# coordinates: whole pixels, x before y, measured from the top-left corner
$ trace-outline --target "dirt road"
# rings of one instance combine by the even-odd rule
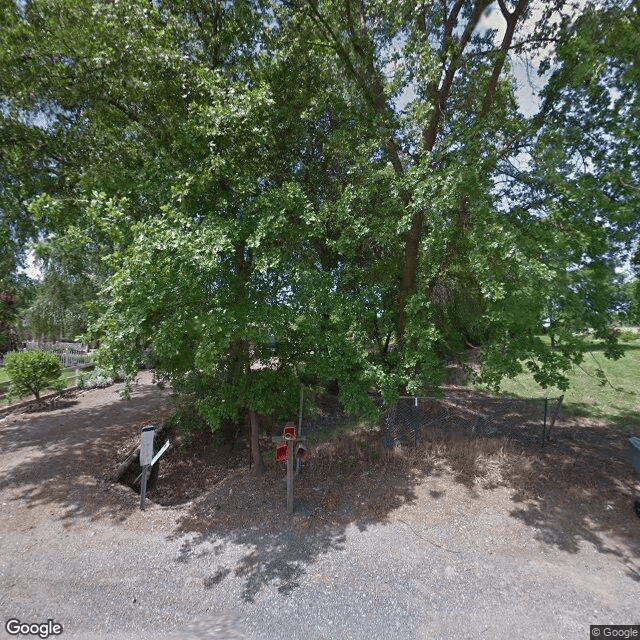
[[[130,401],[119,400],[119,386],[88,392],[63,407],[46,413],[15,416],[0,421],[0,587],[1,637],[11,637],[4,624],[11,619],[26,623],[59,623],[63,628],[62,638],[100,639],[205,638],[284,639],[456,639],[461,638],[588,639],[590,624],[640,624],[640,524],[630,507],[598,499],[570,508],[551,486],[544,500],[528,500],[517,487],[487,487],[460,481],[455,472],[436,465],[427,473],[380,476],[374,481],[388,490],[384,515],[365,510],[375,500],[371,476],[360,473],[336,493],[334,481],[311,474],[301,480],[296,515],[288,518],[283,512],[284,485],[276,468],[256,487],[246,469],[240,468],[193,498],[172,507],[151,503],[145,512],[139,512],[139,496],[129,488],[105,482],[105,471],[116,463],[122,443],[130,441],[144,423],[161,420],[165,395],[143,374]],[[343,517],[340,505],[348,498],[350,517]]]

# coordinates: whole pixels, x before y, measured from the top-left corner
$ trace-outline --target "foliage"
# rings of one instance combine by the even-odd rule
[[[624,342],[628,342],[636,340],[640,338],[640,330],[626,329],[622,329],[619,333],[619,339]]]
[[[124,373],[121,371],[97,368],[87,373],[79,373],[77,384],[80,389],[106,388],[110,386],[116,381],[122,381],[124,378]]]
[[[24,332],[23,319],[25,311],[34,295],[34,282],[24,274],[15,273],[3,279],[0,275],[0,355],[16,348],[17,343],[22,337]]]
[[[627,6],[570,12],[571,2],[550,2],[538,15],[526,0],[495,3],[485,0],[433,3],[319,0],[211,2],[116,2],[4,0],[0,36],[0,131],[10,143],[0,158],[4,180],[0,203],[14,239],[32,234],[47,271],[30,316],[47,331],[75,332],[87,322],[90,338],[101,341],[100,365],[122,366],[130,379],[147,353],[152,355],[155,372],[172,384],[184,421],[216,430],[229,421],[249,420],[258,456],[257,413],[278,418],[296,410],[299,379],[336,386],[347,412],[374,412],[369,390],[377,388],[386,400],[440,384],[444,367],[471,346],[480,346],[483,381],[493,386],[526,370],[541,384],[567,387],[567,372],[583,360],[586,346],[575,334],[589,325],[614,359],[623,354],[608,320],[615,298],[615,269],[637,230],[636,74],[633,70],[636,14]],[[518,108],[512,70],[518,54],[538,56],[551,43],[552,72],[541,113],[528,118]],[[625,96],[630,107],[606,106],[607,81]],[[553,345],[537,335],[548,316]],[[605,20],[612,20],[614,37],[601,37]],[[486,27],[497,16],[501,30]],[[586,67],[576,56],[585,50]],[[275,355],[267,342],[277,339]]]
[[[10,350],[15,349],[17,340],[17,334],[14,326],[14,322],[16,318],[15,303],[15,297],[7,291],[0,291],[0,354],[5,353]]]
[[[631,325],[640,325],[640,278],[637,277],[632,280],[629,280],[620,284],[617,291],[618,307],[618,317],[620,322]]]
[[[615,311],[616,301],[635,317],[637,310],[632,305],[633,295],[628,285],[620,285],[614,269],[630,259],[637,248],[640,223],[637,213],[639,204],[640,113],[638,64],[640,60],[640,17],[634,2],[603,2],[601,6],[588,5],[570,28],[561,34],[555,53],[543,69],[552,65],[554,70],[545,89],[543,109],[545,120],[535,153],[538,167],[549,166],[542,176],[552,186],[558,211],[562,213],[568,206],[581,208],[580,225],[572,228],[574,242],[583,244],[583,262],[588,262],[590,271],[581,292],[582,304]],[[608,314],[599,312],[599,323],[593,324],[602,334]],[[627,316],[626,322],[634,323],[633,317]],[[555,159],[552,165],[548,161],[552,155]]]
[[[87,327],[87,310],[85,306],[85,300],[96,293],[87,289],[82,283],[78,282],[78,278],[69,279],[55,269],[51,269],[46,272],[41,282],[37,283],[35,287],[35,296],[26,312],[29,333],[35,338],[43,338],[53,341],[67,339],[73,339],[85,331]]]
[[[25,397],[25,395],[32,394],[39,400],[41,390],[48,388],[57,389],[62,388],[63,383],[61,379],[63,369],[57,357],[48,351],[37,349],[25,351],[14,351],[7,354],[4,358],[4,366],[10,380],[10,386],[7,396],[8,400]]]

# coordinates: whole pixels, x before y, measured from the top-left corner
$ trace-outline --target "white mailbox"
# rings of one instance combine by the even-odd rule
[[[142,429],[140,449],[140,466],[143,467],[150,465],[153,458],[153,448],[155,433],[155,427],[151,426],[147,426]]]

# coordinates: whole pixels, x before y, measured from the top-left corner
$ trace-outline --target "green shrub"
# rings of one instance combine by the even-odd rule
[[[618,335],[619,339],[625,342],[629,342],[640,338],[640,334],[632,329],[624,329],[620,331]]]
[[[88,373],[79,373],[77,377],[77,385],[79,389],[83,389],[87,388]]]
[[[111,386],[115,382],[124,380],[124,374],[122,371],[110,369],[106,369],[98,367],[88,374],[80,374],[78,381],[78,387],[84,389],[105,388]]]
[[[4,357],[5,369],[10,381],[9,390],[7,396],[7,400],[19,398],[32,394],[39,400],[41,390],[48,388],[57,389],[64,389],[64,382],[61,378],[63,368],[58,359],[53,353],[39,349],[27,351],[11,352]]]

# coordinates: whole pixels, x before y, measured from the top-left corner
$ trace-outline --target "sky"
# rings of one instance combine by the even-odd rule
[[[25,268],[21,271],[25,273],[29,277],[36,280],[41,280],[42,276],[42,272],[37,265],[36,266],[34,253],[32,250],[28,250],[26,258],[26,264]]]

